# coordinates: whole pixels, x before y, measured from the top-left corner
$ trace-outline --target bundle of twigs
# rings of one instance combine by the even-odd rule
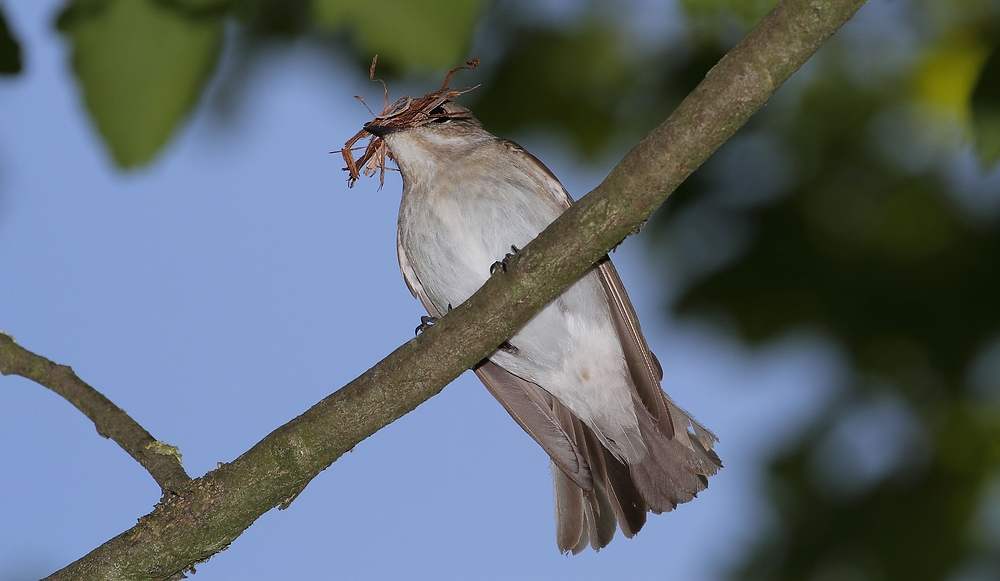
[[[384,82],[374,77],[377,60],[377,54],[373,59],[370,71],[370,80],[382,82],[384,90],[384,104],[382,113],[377,115],[350,139],[345,144],[343,148],[332,153],[341,153],[347,165],[344,170],[349,172],[348,184],[351,188],[363,172],[365,176],[372,177],[378,170],[380,179],[380,187],[383,185],[387,159],[393,159],[384,140],[367,129],[373,127],[412,128],[432,122],[436,118],[453,116],[457,113],[433,112],[444,102],[478,87],[479,85],[464,89],[455,89],[448,86],[453,75],[459,70],[476,68],[481,61],[477,58],[472,58],[463,66],[451,70],[446,77],[440,89],[416,99],[406,95],[389,104],[388,91]],[[353,152],[362,149],[353,145],[368,136],[369,141],[362,154],[355,159]],[[355,97],[364,103],[363,97]]]

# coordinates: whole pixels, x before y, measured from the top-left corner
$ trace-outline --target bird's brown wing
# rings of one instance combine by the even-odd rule
[[[606,256],[595,266],[609,300],[612,318],[627,364],[635,393],[635,412],[648,455],[639,464],[629,466],[630,478],[649,509],[657,513],[671,510],[678,504],[690,501],[707,486],[707,478],[716,473],[722,464],[713,447],[717,440],[714,435],[671,400],[659,385],[663,375],[662,368],[646,342],[633,307],[612,261]]]
[[[558,544],[560,551],[578,553],[589,545],[597,550],[607,546],[614,536],[617,524],[627,537],[632,537],[645,523],[648,507],[633,481],[628,468],[601,445],[596,435],[564,406],[536,385],[512,374],[490,361],[484,361],[475,370],[487,388],[525,431],[537,441],[552,460]]]
[[[524,174],[528,176],[540,176],[536,180],[541,189],[554,200],[557,206],[563,211],[569,208],[573,202],[572,197],[554,174],[544,164],[528,151],[512,141],[499,139],[499,144],[514,155],[514,159],[525,166]],[[534,170],[541,170],[541,174]]]
[[[475,368],[475,372],[490,392],[503,406],[517,423],[541,446],[564,475],[579,489],[593,490],[594,484],[590,466],[571,435],[557,419],[551,408],[552,397],[536,385],[512,374],[486,359]]]
[[[713,434],[673,402],[663,391],[660,386],[663,374],[660,364],[649,348],[643,335],[635,312],[618,274],[609,257],[605,256],[597,264],[596,268],[609,299],[613,321],[621,343],[637,394],[661,432],[668,437],[672,437],[676,431],[679,437],[686,442],[689,427],[698,443],[694,446],[706,451],[716,465],[718,459],[711,450],[717,440]],[[572,198],[552,172],[537,158],[513,142],[501,140],[502,144],[524,164],[541,170],[540,189],[565,211],[573,204]],[[535,171],[527,171],[527,175],[540,175]]]
[[[579,553],[589,545],[596,550],[603,548],[611,542],[619,525],[626,537],[631,537],[642,527],[646,520],[647,506],[632,481],[627,468],[604,448],[593,431],[553,398],[552,403],[553,412],[565,429],[572,432],[576,443],[587,460],[593,475],[594,485],[592,490],[583,490],[572,484],[561,471],[553,470],[553,481],[556,507],[557,543],[562,552]]]
[[[597,268],[599,276],[610,302],[612,319],[621,344],[634,385],[642,402],[655,420],[662,421],[661,430],[672,435],[673,427],[667,408],[665,395],[659,384],[663,376],[662,367],[649,348],[640,328],[637,316],[624,288],[622,281],[609,257],[605,256],[598,264]]]
[[[620,502],[613,502],[619,517],[619,524],[628,537],[637,532],[645,520],[645,509],[662,512],[690,499],[707,485],[707,477],[717,472],[722,463],[712,449],[717,438],[670,399],[659,386],[663,376],[662,368],[646,343],[635,312],[617,272],[609,258],[605,256],[595,265],[608,299],[613,323],[624,353],[634,392],[636,414],[648,454],[638,465],[626,467],[604,450],[604,466],[599,466],[601,455],[586,452],[597,482],[599,473],[606,482],[615,482],[607,488],[613,501],[618,493]],[[525,173],[538,176],[539,191],[550,197],[559,208],[568,209],[573,202],[571,197],[556,177],[542,162],[512,142],[502,141],[503,145],[525,166],[530,166]]]

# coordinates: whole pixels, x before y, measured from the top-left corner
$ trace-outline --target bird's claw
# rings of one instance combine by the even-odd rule
[[[507,272],[508,264],[509,259],[515,254],[521,250],[514,245],[511,245],[512,252],[506,254],[502,260],[493,263],[490,268],[490,273],[491,275],[495,274],[497,270],[501,270],[505,273]]]
[[[634,235],[639,234],[643,226],[645,225],[646,221],[643,221],[640,225],[636,226],[633,230],[632,229],[626,237]],[[620,245],[624,243],[625,238],[621,239],[611,250],[611,252],[615,252]]]
[[[415,329],[415,335],[419,335],[421,333],[425,331],[432,326],[437,322],[437,317],[434,317],[425,315],[420,317],[420,323]]]

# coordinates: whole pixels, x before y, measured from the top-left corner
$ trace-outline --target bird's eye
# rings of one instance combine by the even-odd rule
[[[429,115],[434,117],[433,122],[440,123],[444,123],[450,121],[451,118],[447,116],[447,112],[445,110],[443,106],[438,106],[430,111]]]

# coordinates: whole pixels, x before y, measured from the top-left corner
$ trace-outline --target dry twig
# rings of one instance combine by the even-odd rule
[[[412,128],[429,123],[435,119],[454,115],[453,113],[433,112],[446,101],[477,88],[479,85],[464,89],[457,89],[447,86],[452,77],[457,71],[465,69],[474,69],[481,63],[477,57],[467,61],[466,66],[455,68],[448,73],[440,89],[416,99],[406,95],[389,104],[387,87],[384,82],[374,76],[378,55],[374,56],[370,70],[370,79],[382,83],[384,91],[384,104],[381,114],[373,116],[373,120],[346,142],[342,149],[331,153],[341,153],[346,163],[344,170],[349,172],[348,185],[352,187],[362,173],[370,178],[378,170],[380,181],[380,189],[384,182],[387,160],[392,158],[384,140],[368,131],[370,127]],[[371,138],[360,157],[355,159],[353,151],[362,149],[353,145],[366,137]],[[356,98],[364,103],[364,98],[356,95]]]
[[[177,492],[190,483],[191,479],[181,466],[180,457],[175,448],[158,441],[126,413],[102,394],[81,380],[70,367],[57,364],[20,346],[9,336],[0,331],[0,372],[4,375],[18,375],[47,387],[67,400],[93,421],[99,434],[114,441],[146,469],[164,491]]]

